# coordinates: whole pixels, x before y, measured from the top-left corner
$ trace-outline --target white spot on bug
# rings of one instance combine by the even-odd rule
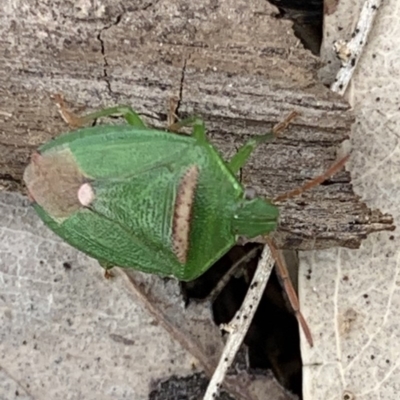
[[[198,180],[199,170],[197,166],[193,165],[188,168],[180,181],[174,207],[173,222],[173,226],[172,230],[173,234],[172,240],[173,244],[173,250],[180,263],[185,264],[187,260],[187,256],[189,248],[189,240],[191,217],[195,192]]]
[[[81,204],[81,205],[86,207],[90,205],[93,201],[95,197],[95,195],[92,187],[89,183],[85,183],[80,186],[80,187],[77,194],[78,195],[78,199]]]

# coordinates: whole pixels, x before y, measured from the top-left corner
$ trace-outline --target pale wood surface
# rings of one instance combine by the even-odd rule
[[[0,183],[4,189],[22,191],[21,176],[30,154],[37,146],[67,129],[50,98],[50,94],[62,92],[70,103],[90,109],[121,103],[131,104],[152,126],[165,127],[169,98],[179,99],[178,116],[196,113],[205,120],[211,140],[228,158],[250,135],[264,133],[291,111],[299,111],[301,115],[278,141],[261,146],[242,173],[243,183],[256,188],[261,195],[273,197],[297,186],[328,168],[335,159],[338,147],[349,135],[353,118],[347,103],[319,83],[316,76],[320,65],[319,60],[304,49],[292,33],[289,22],[273,18],[274,8],[264,1],[231,0],[224,2],[204,0],[192,4],[184,0],[136,1],[129,5],[124,1],[101,1],[97,7],[86,1],[77,2],[20,0],[6,3],[0,15]],[[393,228],[391,217],[367,208],[352,191],[349,173],[342,171],[329,182],[283,205],[279,230],[274,236],[280,247],[299,249],[322,248],[334,246],[358,247],[362,238],[371,232]]]

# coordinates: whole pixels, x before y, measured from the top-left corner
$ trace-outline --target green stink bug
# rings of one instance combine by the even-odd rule
[[[41,146],[25,170],[24,179],[38,215],[53,231],[73,246],[98,260],[104,267],[117,266],[135,269],[164,276],[173,276],[183,281],[193,280],[204,272],[234,245],[239,235],[250,238],[276,230],[279,209],[269,201],[261,198],[246,199],[244,189],[235,176],[257,144],[275,136],[271,133],[251,139],[227,164],[207,140],[203,122],[197,119],[188,121],[194,126],[192,136],[146,128],[136,113],[127,106],[103,110],[87,117],[91,119],[118,113],[125,115],[128,125],[103,125],[81,129],[64,134]],[[183,121],[180,126],[189,122]]]
[[[35,209],[41,219],[57,234],[71,245],[98,260],[106,270],[115,266],[135,269],[163,276],[171,276],[188,282],[201,275],[236,243],[238,236],[250,238],[276,231],[279,215],[278,208],[270,200],[258,197],[247,199],[244,188],[236,176],[257,145],[275,137],[276,132],[288,124],[293,115],[270,133],[253,138],[240,148],[229,162],[224,161],[212,144],[207,140],[203,122],[197,118],[190,118],[172,125],[174,131],[185,125],[193,125],[192,136],[148,128],[130,107],[123,106],[104,109],[77,120],[63,108],[61,98],[57,97],[64,119],[79,125],[101,117],[122,113],[128,125],[103,125],[80,129],[62,135],[40,147],[25,170],[24,179]],[[304,329],[308,329],[298,309],[296,297],[285,273],[281,271],[285,288],[298,318]],[[323,175],[305,185],[311,187],[330,176],[343,166],[346,157]],[[282,200],[302,192],[304,188],[300,188],[277,199]],[[283,264],[276,255],[278,264]]]

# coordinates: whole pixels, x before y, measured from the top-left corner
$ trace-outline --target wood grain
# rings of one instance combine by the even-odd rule
[[[353,118],[348,103],[317,81],[320,60],[303,48],[293,34],[289,22],[274,18],[275,9],[264,0],[248,1],[240,0],[201,0],[193,4],[183,0],[138,1],[132,2],[112,0],[95,2],[77,1],[72,3],[61,1],[7,0],[0,16],[0,167],[0,185],[5,190],[25,191],[20,180],[31,153],[37,146],[67,129],[50,97],[54,93],[63,93],[70,104],[89,110],[116,104],[129,104],[142,115],[146,122],[156,127],[166,127],[169,99],[177,98],[179,118],[195,113],[205,120],[210,139],[225,157],[230,157],[248,137],[266,132],[294,109],[301,114],[281,136],[273,142],[260,146],[240,176],[244,184],[255,188],[261,196],[273,197],[290,190],[324,171],[335,161],[338,147],[349,137]],[[353,192],[349,172],[342,171],[326,183],[282,205],[279,230],[273,235],[280,247],[296,249],[325,248],[333,246],[358,247],[362,239],[372,232],[394,229],[391,216],[368,208]]]

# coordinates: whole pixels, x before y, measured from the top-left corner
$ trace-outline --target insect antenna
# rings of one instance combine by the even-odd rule
[[[295,290],[292,284],[284,259],[279,251],[270,237],[266,237],[266,241],[271,251],[272,255],[275,260],[277,268],[277,275],[286,294],[298,322],[302,329],[307,340],[311,347],[313,346],[313,341],[311,332],[306,321],[301,312],[298,298]],[[322,174],[314,178],[305,184],[279,196],[273,199],[273,202],[280,202],[299,195],[308,190],[322,183],[338,172],[345,164],[351,155],[346,155],[346,156],[337,161],[327,170]],[[279,123],[276,127],[279,132],[286,128],[291,119],[281,126],[280,128]]]
[[[296,188],[273,199],[273,202],[280,202],[299,195],[308,190],[322,183],[338,172],[345,164],[351,155],[346,155],[346,156],[337,161],[327,170],[322,174],[314,178],[310,181],[301,186]]]
[[[286,294],[289,302],[292,308],[296,318],[303,331],[306,338],[310,346],[313,347],[313,341],[311,332],[305,319],[300,310],[300,306],[298,298],[289,275],[287,267],[283,257],[280,252],[275,246],[273,240],[267,236],[266,239],[268,245],[271,251],[272,256],[276,263],[277,271],[277,275],[282,287]]]

